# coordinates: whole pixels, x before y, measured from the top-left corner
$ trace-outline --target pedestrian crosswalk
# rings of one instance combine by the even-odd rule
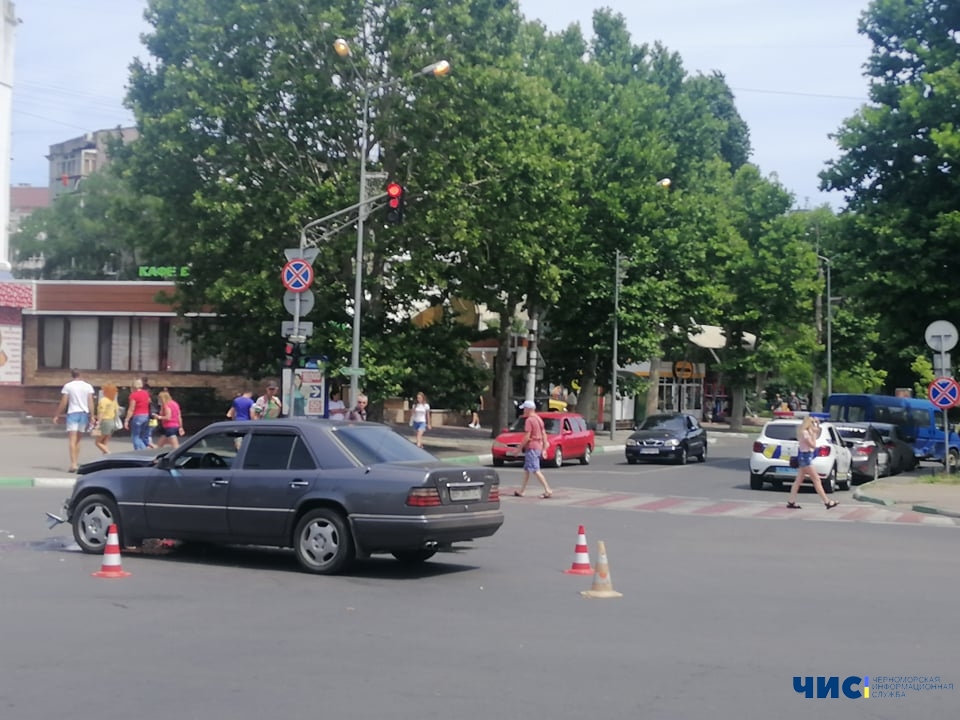
[[[640,512],[653,512],[691,516],[830,522],[852,522],[943,527],[960,527],[960,523],[953,518],[849,500],[828,511],[814,496],[799,498],[803,509],[793,510],[785,507],[786,495],[775,500],[723,500],[677,496],[655,496],[638,493],[611,492],[580,488],[554,488],[553,497],[547,501],[536,501],[544,506],[584,508]],[[506,502],[529,502],[538,496],[514,497],[508,492],[504,498]]]

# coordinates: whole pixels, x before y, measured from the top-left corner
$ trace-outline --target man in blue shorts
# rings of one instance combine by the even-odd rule
[[[522,497],[524,493],[531,474],[535,476],[543,488],[543,492],[539,497],[546,499],[552,497],[552,492],[543,473],[540,468],[540,461],[545,451],[547,441],[545,427],[542,419],[535,413],[536,405],[532,400],[527,400],[520,406],[523,412],[525,433],[521,446],[524,453],[524,473],[520,490],[513,492],[515,496]]]
[[[62,387],[60,401],[53,421],[57,424],[66,411],[65,421],[67,430],[70,461],[70,467],[67,472],[77,472],[79,456],[79,442],[82,433],[90,431],[96,421],[95,414],[94,391],[93,386],[81,379],[79,370],[71,370],[72,380],[68,382]]]

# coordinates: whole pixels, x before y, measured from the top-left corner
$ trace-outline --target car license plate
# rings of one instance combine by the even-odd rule
[[[451,501],[479,501],[481,498],[481,486],[466,488],[449,488],[449,493]]]
[[[659,454],[659,451],[660,452],[658,448],[641,448],[640,451],[641,454]]]
[[[796,470],[791,467],[778,467],[774,469],[776,474],[791,474],[796,475]]]

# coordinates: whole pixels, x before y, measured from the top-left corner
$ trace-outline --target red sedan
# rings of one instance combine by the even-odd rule
[[[564,412],[539,412],[539,416],[543,421],[547,433],[548,445],[544,463],[560,467],[565,460],[577,459],[584,465],[589,464],[592,453],[595,447],[595,432],[589,428],[584,418],[580,414]],[[496,437],[492,447],[492,457],[494,466],[502,466],[506,462],[523,462],[523,453],[520,446],[524,436],[524,417],[517,419],[511,427]]]

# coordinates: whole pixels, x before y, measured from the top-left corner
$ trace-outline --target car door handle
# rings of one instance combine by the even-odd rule
[[[289,483],[290,487],[307,487],[309,484],[309,482],[300,480],[294,480]]]
[[[222,478],[216,478],[211,482],[211,486],[225,486],[229,485],[229,481]]]

